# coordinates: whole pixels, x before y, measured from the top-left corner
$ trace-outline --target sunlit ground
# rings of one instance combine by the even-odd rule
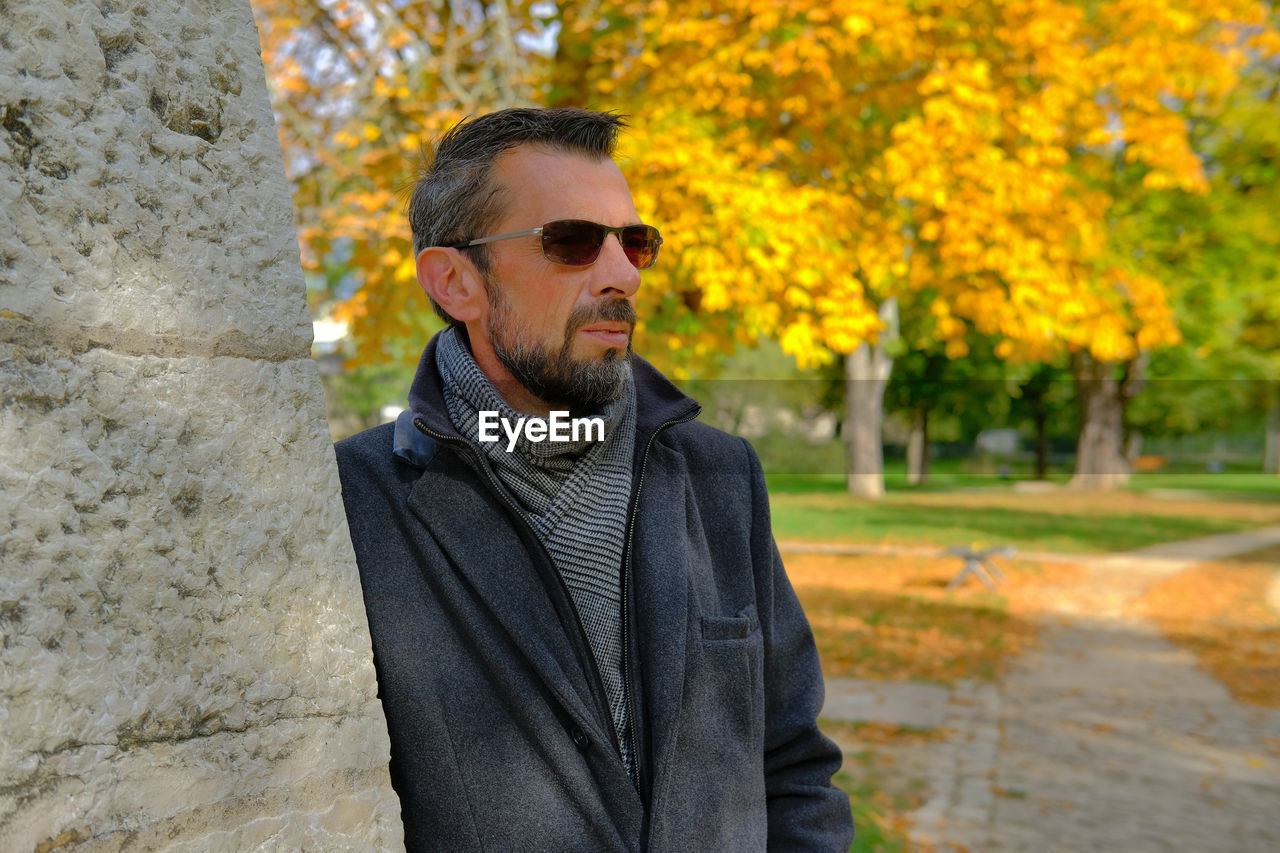
[[[1280,505],[1266,500],[1129,493],[1087,495],[1065,492],[1041,495],[1000,492],[891,493],[879,503],[860,501],[828,489],[773,489],[774,524],[789,575],[810,618],[826,676],[954,684],[962,678],[997,684],[1020,655],[1035,647],[1043,619],[1076,612],[1099,595],[1088,564],[1103,554],[1213,534],[1280,524]],[[1280,708],[1280,615],[1266,601],[1268,589],[1280,581],[1280,546],[1195,566],[1156,582],[1126,607],[1124,617],[1147,620],[1174,644],[1192,653],[1201,668],[1245,705]],[[851,796],[862,835],[854,851],[929,850],[909,840],[910,815],[928,799],[927,768],[932,743],[953,734],[944,729],[921,731],[889,725],[827,722],[823,728],[846,748],[846,766],[836,780]],[[1016,544],[1020,555],[999,561],[1007,580],[992,594],[971,578],[955,590],[945,589],[963,565],[956,557],[939,557],[930,549],[971,542]],[[887,545],[891,553],[850,555],[800,553],[786,549],[788,540]],[[1280,741],[1264,738],[1264,752],[1280,759]],[[1062,560],[1023,555],[1038,551],[1062,553]],[[993,791],[996,796],[1028,796],[1020,792]]]

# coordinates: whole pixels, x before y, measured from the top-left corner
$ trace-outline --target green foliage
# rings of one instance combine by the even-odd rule
[[[1274,63],[1256,66],[1243,76],[1242,84],[1220,108],[1201,112],[1193,123],[1193,146],[1205,160],[1209,184],[1207,194],[1136,192],[1119,200],[1113,212],[1113,237],[1118,244],[1131,247],[1136,265],[1167,283],[1183,338],[1182,344],[1153,353],[1147,370],[1152,380],[1127,412],[1127,422],[1147,435],[1172,435],[1237,426],[1242,419],[1256,418],[1259,430],[1266,389],[1263,382],[1280,374],[1280,229],[1274,223],[1280,204],[1280,69]]]
[[[972,440],[983,430],[1004,426],[1009,422],[1011,391],[1006,375],[1019,372],[1019,368],[1011,368],[993,353],[994,341],[974,334],[964,356],[948,357],[942,345],[929,337],[921,337],[902,354],[895,358],[893,371],[885,391],[885,413],[900,413],[910,420],[911,416],[921,412],[928,413],[930,440]]]
[[[407,406],[407,393],[413,377],[413,368],[406,364],[393,362],[379,365],[361,365],[338,373],[322,376],[325,391],[331,431],[335,439],[381,423],[381,408],[390,405]]]

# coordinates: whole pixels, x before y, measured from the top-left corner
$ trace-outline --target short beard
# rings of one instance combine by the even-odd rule
[[[625,350],[609,347],[599,359],[575,360],[570,354],[575,335],[583,327],[596,322],[626,322],[633,328],[636,321],[634,309],[626,299],[617,299],[591,307],[575,307],[566,323],[564,341],[557,353],[550,347],[523,339],[498,286],[488,289],[491,310],[490,343],[499,361],[524,388],[548,405],[564,405],[574,417],[598,412],[619,398],[626,387],[630,376],[629,356],[631,351],[629,342]]]

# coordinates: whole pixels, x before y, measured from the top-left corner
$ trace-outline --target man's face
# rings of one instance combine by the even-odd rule
[[[543,256],[538,236],[489,243],[493,267],[487,282],[489,310],[481,322],[483,342],[472,333],[472,348],[484,368],[488,349],[501,369],[543,404],[566,406],[576,413],[596,411],[616,397],[625,384],[628,369],[626,359],[635,322],[634,300],[641,278],[614,235],[607,236],[597,261],[587,267],[571,267],[552,263]],[[496,163],[493,178],[505,189],[506,211],[490,233],[499,234],[533,228],[556,219],[584,219],[612,226],[640,223],[622,173],[611,160],[596,161],[580,156],[524,146],[503,154]]]

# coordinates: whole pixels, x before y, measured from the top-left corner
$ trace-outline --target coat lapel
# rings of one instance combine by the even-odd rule
[[[656,442],[652,448],[641,488],[638,518],[643,520],[634,532],[631,572],[634,589],[634,617],[639,643],[638,652],[654,768],[671,767],[670,753],[675,744],[679,713],[683,703],[685,662],[690,620],[688,587],[690,546],[687,530],[687,501],[683,458]],[[655,777],[654,792],[660,791],[664,780]]]
[[[570,640],[570,632],[579,633],[574,616],[555,579],[543,576],[554,568],[540,565],[536,543],[526,543],[518,533],[500,499],[476,483],[476,474],[451,452],[437,453],[427,467],[431,476],[420,477],[409,495],[409,506],[431,534],[452,565],[554,695],[578,719],[592,724],[597,738],[608,738],[607,709],[601,716],[602,702],[593,695],[588,648]],[[442,478],[456,481],[445,488]]]

